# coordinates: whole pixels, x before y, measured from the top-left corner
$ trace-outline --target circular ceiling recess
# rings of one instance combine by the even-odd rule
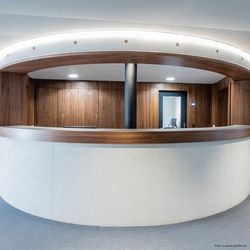
[[[100,81],[125,82],[124,64],[117,63],[115,64],[94,64],[72,65],[67,66],[55,67],[34,71],[29,73],[29,76],[34,79],[68,80],[91,81]],[[214,72],[203,70],[186,67],[182,67],[165,65],[138,64],[137,69],[137,82],[156,82],[160,83],[169,82],[181,83],[200,84],[212,84],[221,80],[226,76]]]
[[[141,31],[85,31],[87,32],[67,33],[40,37],[27,40],[11,45],[0,50],[0,70],[5,71],[28,72],[44,68],[74,64],[95,63],[123,63],[130,62],[141,63],[164,64],[205,69],[210,70],[227,75],[232,72],[232,78],[236,74],[236,78],[241,75],[244,78],[250,78],[250,54],[240,49],[224,43],[197,37],[168,33]],[[61,59],[65,56],[65,60]],[[30,62],[37,61],[34,63]]]

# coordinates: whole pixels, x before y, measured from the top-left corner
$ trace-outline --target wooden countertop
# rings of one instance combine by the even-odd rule
[[[30,141],[39,141],[58,142],[75,143],[98,144],[151,144],[174,143],[203,142],[228,140],[241,139],[250,137],[250,126],[237,125],[237,126],[220,127],[212,128],[199,128],[177,129],[79,129],[38,127],[18,126],[0,126],[0,137],[10,138],[19,140]]]

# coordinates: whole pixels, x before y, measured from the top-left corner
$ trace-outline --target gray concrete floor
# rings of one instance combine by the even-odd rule
[[[73,250],[165,250],[198,250],[221,249],[250,249],[250,196],[243,203],[223,213],[203,219],[179,224],[155,227],[131,228],[108,228],[80,226],[55,222],[35,217],[17,210],[10,206],[0,199],[0,250],[7,250]],[[215,244],[224,244],[228,246],[223,247],[215,246]],[[235,246],[239,244],[242,246]]]

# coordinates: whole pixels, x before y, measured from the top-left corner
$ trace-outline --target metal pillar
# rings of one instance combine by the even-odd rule
[[[126,64],[125,65],[125,97],[124,101],[125,110],[124,114],[125,114],[124,118],[125,128],[136,128],[137,123],[136,125],[137,116],[136,118],[137,102],[137,75],[137,64],[132,63],[128,63]]]

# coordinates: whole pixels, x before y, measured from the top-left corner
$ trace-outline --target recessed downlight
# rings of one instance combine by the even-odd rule
[[[166,81],[172,82],[173,81],[175,81],[175,77],[168,77],[167,76]]]
[[[74,79],[79,77],[79,75],[77,74],[72,73],[68,75],[68,77]]]

